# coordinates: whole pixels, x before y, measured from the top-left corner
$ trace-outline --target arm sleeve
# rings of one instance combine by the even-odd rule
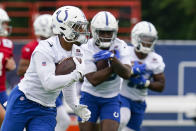
[[[95,63],[90,60],[84,60],[85,68],[85,74],[86,74],[97,71],[97,67],[96,67]]]
[[[91,53],[89,51],[85,51],[83,61],[84,59],[85,69],[85,74],[86,74],[97,71],[97,68],[94,62],[93,63],[93,58]]]
[[[74,106],[79,104],[79,98],[77,96],[76,84],[75,83],[71,85],[73,87],[69,88],[64,88],[62,89],[63,95],[65,99],[65,100],[69,106],[70,106],[72,110],[74,110]]]
[[[121,47],[120,52],[120,60],[122,64],[132,65],[131,64],[130,60],[129,49],[128,47],[125,43],[123,47]]]
[[[44,53],[39,52],[35,52],[32,57],[33,61],[35,64],[35,68],[38,75],[42,84],[42,85],[45,89],[46,90],[51,91],[59,89],[66,87],[68,87],[74,83],[76,78],[77,73],[78,72],[74,71],[72,73],[65,75],[60,75],[56,76],[55,73],[55,65],[53,61],[53,58],[43,54]]]
[[[159,58],[159,60],[158,64],[157,64],[155,69],[153,70],[153,74],[156,74],[163,73],[165,69],[165,63],[164,63],[162,58],[163,57]]]

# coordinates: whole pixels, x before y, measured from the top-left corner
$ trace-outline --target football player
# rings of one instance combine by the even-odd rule
[[[84,81],[82,85],[81,92],[81,96],[80,103],[87,105],[91,113],[91,118],[87,122],[83,123],[79,123],[80,129],[82,131],[90,131],[95,130],[96,126],[96,122],[100,117],[100,127],[102,131],[117,131],[119,126],[120,116],[120,107],[119,94],[121,82],[121,77],[127,79],[131,76],[131,72],[130,63],[128,55],[127,45],[124,41],[117,38],[118,27],[118,23],[115,17],[109,12],[105,11],[101,11],[96,14],[93,18],[91,22],[91,32],[93,37],[85,45],[81,45],[85,52],[84,55],[85,60],[84,61],[86,68]],[[105,60],[105,65],[109,66],[102,67],[104,64]],[[102,64],[98,64],[98,63],[102,61]],[[78,120],[81,121],[81,119]]]
[[[36,48],[33,52],[31,58],[29,66],[23,78],[17,86],[12,91],[8,99],[8,103],[6,109],[6,114],[0,131],[22,131],[25,126],[27,130],[42,131],[54,131],[56,124],[56,106],[55,102],[61,91],[63,91],[63,95],[66,101],[76,114],[81,117],[82,121],[87,121],[90,116],[90,111],[88,110],[86,105],[80,105],[76,96],[76,92],[74,87],[76,82],[83,78],[84,70],[85,67],[84,62],[80,62],[75,58],[83,56],[82,49],[78,46],[83,43],[85,43],[87,33],[87,26],[88,22],[83,12],[79,8],[72,6],[63,6],[55,11],[52,17],[53,32],[58,35],[53,36],[48,39],[40,41]],[[65,75],[55,75],[55,63],[59,63],[63,58],[73,57],[76,67],[74,71],[69,74]],[[82,50],[79,53],[78,50]]]
[[[34,32],[36,36],[37,39],[32,41],[25,45],[22,49],[21,56],[21,60],[20,58],[17,74],[22,78],[23,78],[26,71],[29,66],[31,56],[34,50],[38,44],[40,40],[44,40],[48,38],[53,35],[52,30],[52,16],[48,14],[44,14],[39,16],[35,19],[35,20],[33,24],[34,28]],[[65,131],[68,127],[70,123],[70,118],[65,109],[64,108],[62,100],[62,92],[57,99],[56,101],[57,111],[57,118],[56,116],[57,124],[55,128],[55,131]]]
[[[13,45],[12,41],[6,38],[11,32],[11,26],[8,25],[8,23],[10,20],[10,19],[6,11],[5,10],[0,8],[0,102],[2,105],[6,102],[8,97],[6,93],[6,71],[13,70],[17,67],[16,66],[15,62],[13,58]]]
[[[139,69],[140,67],[141,71],[134,74],[127,80],[123,80],[122,89],[120,93],[121,95],[121,107],[120,111],[121,115],[121,122],[119,130],[124,131],[140,131],[140,129],[144,115],[146,107],[145,96],[146,98],[148,89],[158,92],[162,92],[164,88],[165,84],[165,78],[164,73],[165,65],[161,56],[155,52],[154,51],[154,46],[158,38],[156,29],[152,23],[145,21],[141,21],[134,26],[131,33],[131,43],[134,45],[129,47],[129,60],[133,64],[133,68]]]
[[[48,38],[53,35],[52,30],[52,16],[48,14],[44,14],[39,16],[38,16],[35,20],[33,24],[34,29],[34,33],[36,37],[36,39],[28,43],[22,48],[21,55],[21,59],[20,59],[18,68],[17,73],[21,78],[23,78],[26,71],[29,66],[30,62],[30,59],[32,54],[34,50],[38,44],[40,40],[44,40]]]

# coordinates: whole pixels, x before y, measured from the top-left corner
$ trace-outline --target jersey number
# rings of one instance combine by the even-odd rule
[[[0,52],[0,76],[2,76],[3,62],[2,64],[3,60],[3,54],[4,53]]]

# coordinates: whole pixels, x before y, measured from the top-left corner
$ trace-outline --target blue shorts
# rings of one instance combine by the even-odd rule
[[[120,103],[119,96],[118,96],[111,98],[105,98],[97,97],[85,92],[81,92],[80,104],[83,104],[88,106],[88,108],[91,112],[91,116],[89,120],[87,121],[92,122],[94,122],[95,123],[100,116],[100,120],[109,119],[117,121],[119,124],[120,120]],[[81,121],[80,117],[79,120],[80,121]]]
[[[56,124],[56,107],[45,107],[37,103],[27,99],[24,94],[24,93],[19,90],[17,85],[12,91],[9,97],[8,96],[8,101],[6,109],[6,114],[3,123],[1,127],[1,131],[23,131],[23,130],[25,126],[28,131],[54,131]]]
[[[127,126],[128,127],[137,131],[140,131],[140,127],[142,123],[142,119],[143,120],[146,107],[146,103],[144,100],[143,102],[137,101],[133,101],[130,99],[121,95],[120,94],[121,106],[122,107],[126,107],[130,109],[131,111],[131,118],[128,123]]]
[[[62,90],[57,98],[55,104],[56,102],[56,107],[58,107],[62,105],[63,105],[63,100],[62,102],[63,98]]]
[[[0,101],[1,105],[5,108],[3,105],[7,100],[8,99],[8,95],[7,95],[6,91],[2,91],[4,92],[0,92]]]

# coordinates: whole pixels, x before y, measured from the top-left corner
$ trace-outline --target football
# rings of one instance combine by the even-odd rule
[[[66,58],[60,61],[56,66],[55,75],[65,75],[70,73],[77,68],[76,67],[76,66],[73,60],[73,57],[68,57],[70,58]],[[80,63],[81,63],[81,59],[77,58]]]
[[[99,61],[98,61],[95,63],[97,68],[97,71],[101,70],[109,66],[108,61],[109,60],[101,60]]]

